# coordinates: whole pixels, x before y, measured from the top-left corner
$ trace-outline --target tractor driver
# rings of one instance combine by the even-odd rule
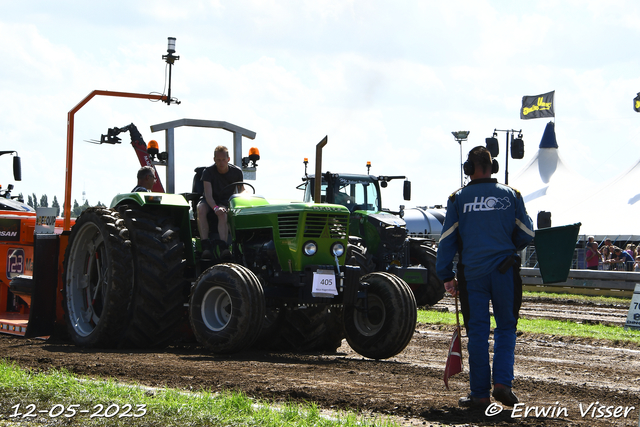
[[[150,166],[144,166],[139,169],[137,176],[138,182],[136,187],[131,192],[151,192],[156,180],[156,174],[154,168]]]
[[[354,206],[352,198],[346,192],[346,188],[341,189],[335,193],[335,203],[338,204],[342,205],[346,207],[351,211],[353,211]]]
[[[219,240],[215,241],[218,250],[217,254],[219,258],[224,251],[229,249],[229,234],[227,216],[230,196],[236,192],[244,192],[244,185],[238,185],[234,186],[230,184],[244,181],[241,168],[229,163],[230,159],[227,147],[219,146],[214,149],[214,164],[208,167],[203,171],[201,180],[203,181],[204,193],[197,206],[198,218],[198,226],[203,252],[202,257],[206,259],[211,257],[214,246],[209,237],[209,225],[207,219],[208,212],[212,211],[217,215]]]

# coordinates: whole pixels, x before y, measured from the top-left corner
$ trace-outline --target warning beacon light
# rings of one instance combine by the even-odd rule
[[[251,147],[249,151],[249,160],[253,162],[254,166],[258,166],[256,162],[260,159],[260,154],[258,148],[254,147]]]
[[[170,54],[172,54],[176,52],[175,48],[176,38],[174,37],[168,37],[168,45],[167,52]]]
[[[260,158],[260,154],[258,148],[254,147],[249,148],[249,153],[248,157],[243,157],[242,160],[242,166],[245,167],[249,167],[249,164],[251,161],[251,165],[250,167],[258,167],[257,162]]]
[[[157,141],[153,140],[150,140],[147,145],[147,152],[150,156],[153,161],[158,154],[159,152],[159,147]]]
[[[302,180],[307,179],[308,179],[307,169],[308,163],[308,158],[305,157],[303,161],[305,168],[305,178]]]

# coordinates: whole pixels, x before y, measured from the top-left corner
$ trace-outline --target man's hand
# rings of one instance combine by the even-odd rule
[[[445,282],[444,284],[445,288],[445,290],[453,296],[457,296],[459,293],[458,288],[458,284],[457,279],[454,278],[453,280]]]
[[[216,215],[219,216],[223,215],[227,213],[227,208],[224,206],[215,206],[213,210]]]

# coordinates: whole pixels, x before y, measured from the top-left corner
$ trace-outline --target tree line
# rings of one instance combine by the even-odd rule
[[[27,205],[35,209],[39,207],[49,207],[56,208],[56,216],[64,217],[64,209],[60,205],[56,196],[54,195],[50,207],[49,205],[48,196],[44,193],[39,199],[34,192],[32,195],[28,195],[27,200]],[[77,218],[84,210],[93,205],[90,205],[88,200],[85,200],[84,204],[80,205],[75,198],[71,210],[71,218]],[[20,192],[18,200],[24,200],[23,194]],[[99,201],[96,206],[106,207]]]

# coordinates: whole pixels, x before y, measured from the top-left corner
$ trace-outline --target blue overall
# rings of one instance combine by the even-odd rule
[[[500,184],[494,179],[474,179],[465,187],[452,194],[448,201],[446,218],[439,244],[436,265],[437,274],[442,281],[449,281],[456,277],[453,270],[454,257],[458,252],[457,276],[463,315],[469,340],[468,345],[471,395],[478,398],[488,398],[491,390],[491,369],[489,361],[489,345],[490,323],[489,300],[492,304],[496,325],[494,332],[493,383],[512,387],[516,328],[521,296],[521,286],[516,292],[514,285],[514,277],[519,274],[519,263],[504,273],[497,271],[500,264],[525,246],[534,238],[533,223],[527,213],[520,193],[510,187]]]

